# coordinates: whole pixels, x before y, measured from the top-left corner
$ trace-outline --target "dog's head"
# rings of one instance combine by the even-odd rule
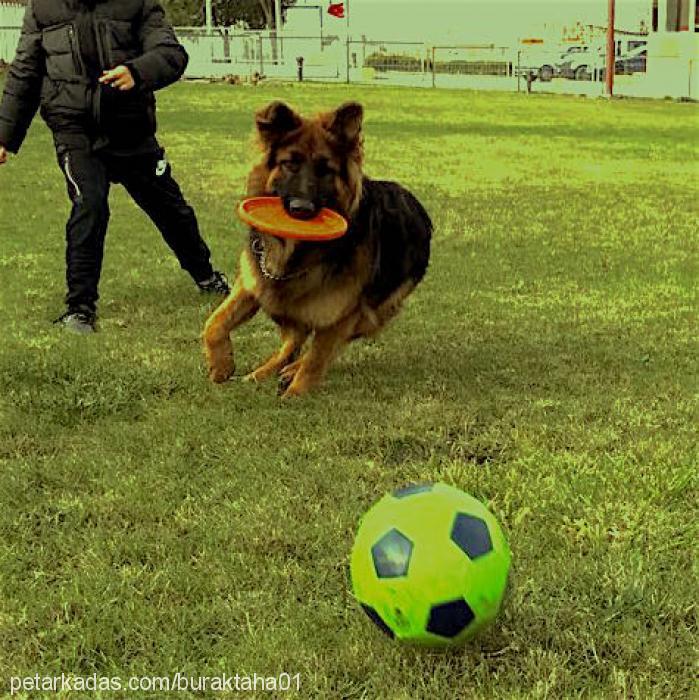
[[[276,101],[256,113],[256,127],[259,142],[265,154],[264,160],[251,174],[248,185],[250,195],[275,195],[281,197],[285,208],[291,216],[301,219],[313,218],[323,207],[331,208],[350,219],[355,212],[361,198],[363,149],[362,144],[362,128],[363,110],[360,104],[353,102],[345,103],[335,110],[312,118],[303,118],[285,103]]]

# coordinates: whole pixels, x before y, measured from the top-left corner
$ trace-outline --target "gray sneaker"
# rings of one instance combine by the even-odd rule
[[[226,295],[230,293],[230,288],[227,278],[221,272],[215,271],[211,277],[208,280],[198,281],[196,283],[198,287],[202,292]]]
[[[69,310],[53,322],[57,324],[67,331],[77,334],[90,334],[96,332],[96,317],[95,313],[81,309],[73,310]]]

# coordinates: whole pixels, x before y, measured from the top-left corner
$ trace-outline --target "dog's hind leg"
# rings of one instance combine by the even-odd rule
[[[281,369],[279,373],[280,378],[278,394],[282,395],[290,385],[304,358],[300,358],[290,358],[292,361]]]
[[[311,346],[301,359],[282,369],[282,380],[291,381],[283,394],[283,398],[304,395],[314,386],[321,382],[325,375],[329,366],[340,350],[354,334],[359,317],[358,313],[354,312],[330,328],[316,330]]]
[[[291,361],[293,361],[302,347],[308,336],[308,331],[302,328],[294,326],[282,325],[280,328],[282,343],[281,347],[263,364],[244,378],[249,381],[260,382],[276,374]]]
[[[255,297],[245,289],[240,276],[235,282],[230,294],[219,307],[217,307],[208,320],[203,331],[203,340],[209,375],[211,381],[218,383],[226,381],[232,376],[234,369],[234,360],[230,334],[232,330],[254,316],[259,309],[259,305]]]
[[[372,337],[376,335],[400,312],[404,300],[413,290],[417,284],[412,280],[405,282],[377,307],[372,309],[365,306],[362,310],[362,315],[356,327],[352,340],[364,337]]]

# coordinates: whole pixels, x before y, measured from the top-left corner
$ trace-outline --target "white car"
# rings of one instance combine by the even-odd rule
[[[568,60],[576,53],[584,50],[585,47],[576,45],[569,47],[563,54],[559,54],[548,52],[547,56],[540,56],[535,69],[538,79],[544,82],[548,82],[559,75],[558,67],[562,61]]]
[[[604,66],[605,48],[600,46],[596,47],[583,46],[574,48],[578,49],[574,51],[570,50],[561,56],[561,60],[557,67],[557,74],[565,78],[569,78],[577,80],[591,80],[593,68],[597,67],[600,68]]]

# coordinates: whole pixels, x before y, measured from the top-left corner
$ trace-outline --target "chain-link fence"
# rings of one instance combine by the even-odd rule
[[[507,47],[487,45],[437,46],[432,48],[431,64],[432,72],[432,86],[443,87],[481,89],[512,90],[516,89],[516,52]]]
[[[414,42],[345,39],[334,35],[316,36],[277,36],[272,32],[235,32],[223,29],[208,33],[202,28],[178,28],[178,35],[190,55],[187,77],[200,78],[231,76],[241,80],[261,77],[275,79],[358,83],[426,87],[516,91],[530,90],[537,81],[548,91],[595,95],[601,93],[604,64],[604,54],[592,50],[583,63],[582,56],[569,56],[577,60],[564,64],[561,54],[486,44],[448,46]]]
[[[410,85],[427,86],[431,84],[430,51],[425,43],[415,42],[392,42],[370,41],[365,39],[361,41],[347,41],[347,64],[348,68],[346,78],[348,82],[375,82],[401,85]]]
[[[606,56],[602,45],[576,45],[555,50],[532,46],[513,47],[482,44],[452,46],[413,42],[348,39],[338,35],[302,36],[277,35],[273,32],[242,32],[238,29],[216,28],[212,32],[200,27],[179,27],[177,32],[190,57],[186,78],[228,78],[233,82],[256,82],[260,79],[296,80],[486,90],[542,92],[596,96],[603,94]],[[699,82],[695,79],[670,80],[669,69],[685,75],[685,68],[677,65],[677,57],[660,53],[653,68],[653,80],[646,80],[646,37],[634,37],[618,49],[615,65],[615,95],[697,97]],[[13,59],[19,37],[19,26],[0,26],[0,61],[9,62]],[[690,58],[688,72],[692,79],[697,68]]]
[[[216,30],[212,33],[200,28],[177,28],[178,36],[190,56],[187,77],[198,78],[236,76],[242,79],[255,76],[270,78],[294,80],[300,79],[330,81],[344,80],[346,76],[346,43],[337,36],[277,36],[274,32],[254,33],[233,32],[226,29]]]
[[[264,76],[272,78],[329,81],[346,80],[346,43],[335,35],[325,35],[323,36],[265,37],[262,42],[265,63]]]

